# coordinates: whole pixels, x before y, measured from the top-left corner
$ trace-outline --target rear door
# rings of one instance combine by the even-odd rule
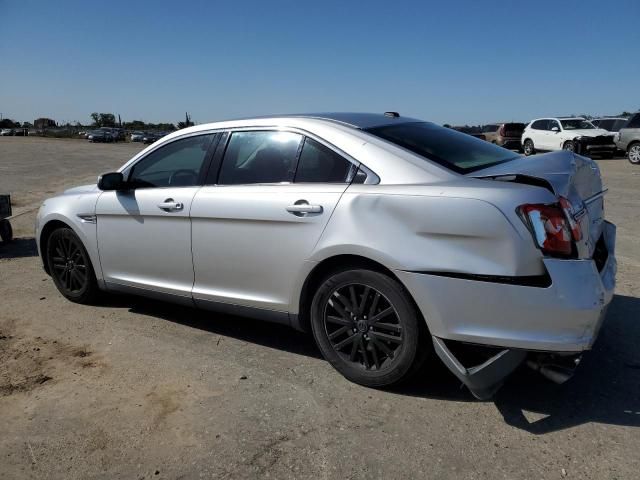
[[[191,251],[191,228],[189,214],[193,198],[203,181],[208,149],[216,134],[200,134],[172,141],[154,150],[138,161],[126,172],[131,189],[120,191],[106,191],[100,195],[96,207],[99,255],[104,277],[108,287],[115,290],[137,288],[176,295],[191,303],[191,290],[194,278]]]
[[[291,131],[256,130],[232,132],[225,147],[221,145],[217,154],[221,159],[220,174],[209,178],[209,183],[196,194],[191,211],[193,238],[192,246],[195,277],[193,296],[195,301],[205,307],[213,302],[285,312],[289,309],[292,285],[300,266],[310,255],[355,170],[355,165],[326,144]]]

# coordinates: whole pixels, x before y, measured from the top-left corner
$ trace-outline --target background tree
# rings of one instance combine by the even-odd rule
[[[186,113],[185,111],[185,121],[183,122],[178,122],[178,129],[181,129],[189,127],[194,125],[194,124],[191,120],[191,118],[187,111]]]
[[[115,119],[115,115],[111,113],[101,113],[93,112],[90,116],[93,121],[93,125],[97,127],[114,127],[116,124]]]
[[[18,121],[17,123],[10,119],[4,118],[6,119],[1,120],[0,123],[0,128],[19,128],[20,125]]]

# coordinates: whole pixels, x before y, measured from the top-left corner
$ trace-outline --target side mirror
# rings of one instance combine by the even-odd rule
[[[125,183],[123,175],[121,172],[110,172],[101,175],[98,179],[97,187],[101,190],[106,191],[121,190],[125,188]]]
[[[559,132],[559,128],[556,126],[555,126],[551,128],[551,132],[552,131],[556,133]]]

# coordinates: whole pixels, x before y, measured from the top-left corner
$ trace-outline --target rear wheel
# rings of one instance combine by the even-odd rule
[[[372,387],[380,387],[392,385],[406,378],[420,367],[429,344],[421,345],[421,319],[412,301],[398,282],[384,274],[368,270],[348,270],[335,273],[326,278],[315,294],[311,310],[311,324],[314,336],[323,355],[340,373],[353,382]]]
[[[640,143],[634,143],[629,147],[628,152],[628,159],[630,163],[635,164],[640,164]]]
[[[527,156],[535,154],[535,150],[534,145],[532,140],[528,139],[524,142],[523,150],[525,155]]]
[[[52,232],[47,242],[47,260],[49,271],[58,290],[68,299],[76,303],[89,304],[95,300],[99,291],[93,268],[88,254],[79,237],[69,228],[63,227]]]

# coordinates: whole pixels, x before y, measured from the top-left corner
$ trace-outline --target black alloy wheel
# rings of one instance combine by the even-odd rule
[[[363,385],[374,387],[388,386],[406,379],[419,369],[431,348],[430,338],[426,334],[426,326],[409,295],[398,281],[380,272],[361,269],[338,271],[329,276],[322,282],[313,299],[311,310],[311,325],[315,339],[324,357],[342,374],[350,380]]]
[[[385,366],[392,363],[403,343],[403,334],[397,311],[385,296],[374,288],[363,284],[349,284],[336,289],[326,302],[323,316],[325,331],[334,350],[345,360],[368,370],[380,370]]]
[[[78,236],[70,228],[61,228],[54,231],[49,238],[47,244],[47,256],[49,271],[57,288],[67,299],[79,303],[91,303],[97,294],[98,289],[93,268],[88,254]]]

